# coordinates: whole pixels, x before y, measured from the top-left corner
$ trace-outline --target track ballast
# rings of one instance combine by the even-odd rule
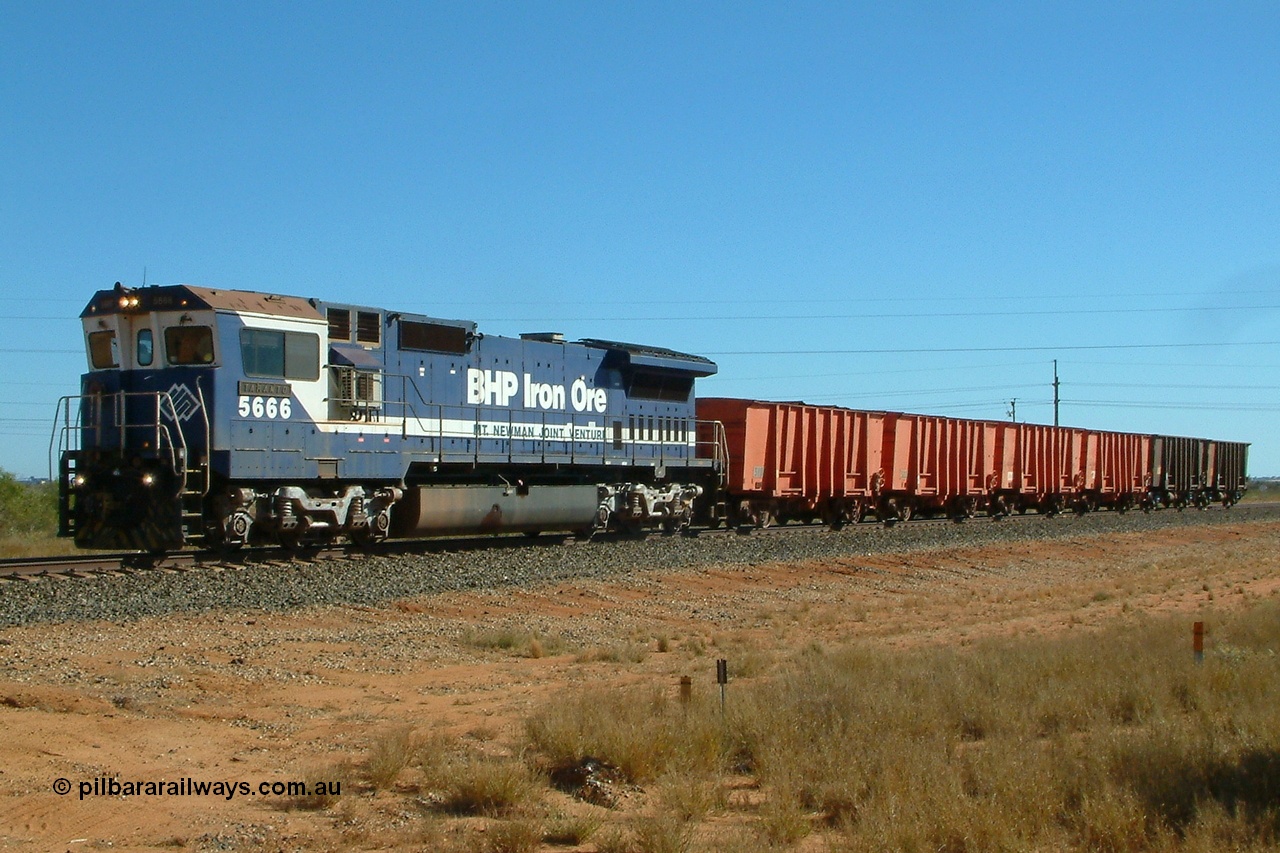
[[[799,561],[994,543],[1147,531],[1192,525],[1280,521],[1280,504],[1245,504],[1225,511],[1217,507],[1204,512],[1107,513],[1054,517],[1030,515],[995,521],[978,518],[962,524],[913,522],[889,528],[872,524],[852,526],[836,533],[817,525],[772,528],[744,535],[732,530],[702,531],[698,536],[650,536],[640,541],[617,537],[582,542],[558,536],[459,539],[404,543],[364,552],[335,550],[288,553],[275,549],[239,554],[233,561],[214,555],[187,554],[167,558],[152,567],[99,563],[91,567],[73,557],[60,568],[55,558],[26,573],[43,572],[43,583],[0,583],[0,627],[48,622],[123,621],[178,612],[229,610],[283,610],[322,605],[375,605],[402,598],[461,590],[488,589],[617,576],[638,571]],[[20,570],[10,561],[0,563],[0,576],[11,576]]]

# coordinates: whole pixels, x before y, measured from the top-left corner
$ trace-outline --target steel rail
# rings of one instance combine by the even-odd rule
[[[0,580],[29,581],[134,575],[142,572],[223,571],[273,564],[282,568],[333,559],[359,559],[435,553],[462,553],[484,550],[571,546],[585,541],[604,542],[623,542],[652,537],[656,539],[681,536],[712,537],[766,537],[810,534],[845,535],[871,535],[875,532],[917,528],[926,524],[1016,524],[1023,519],[1047,517],[1033,512],[994,518],[980,515],[958,522],[948,517],[918,517],[889,526],[871,520],[847,524],[840,531],[830,531],[822,522],[776,524],[767,528],[723,526],[695,527],[676,535],[650,530],[639,535],[623,532],[601,532],[585,538],[568,533],[550,533],[542,535],[508,534],[393,540],[373,545],[305,545],[290,549],[274,546],[243,548],[235,551],[193,550],[158,555],[130,552],[12,558],[0,559]],[[1280,506],[1280,502],[1251,501],[1230,510],[1269,509]],[[1191,518],[1216,509],[1212,507],[1205,510],[1187,510],[1185,515]],[[1063,512],[1062,518],[1075,518],[1075,513]],[[1131,510],[1129,514],[1141,515],[1141,510]],[[1160,514],[1177,512],[1166,508]]]

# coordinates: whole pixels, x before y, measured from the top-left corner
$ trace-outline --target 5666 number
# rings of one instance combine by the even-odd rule
[[[247,417],[275,419],[287,419],[291,417],[292,402],[290,398],[282,398],[255,396],[239,396],[238,413],[240,417]]]

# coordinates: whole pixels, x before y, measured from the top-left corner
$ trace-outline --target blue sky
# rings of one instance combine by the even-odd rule
[[[188,283],[337,299],[477,321],[491,335],[540,330],[651,343],[709,355],[722,367],[701,392],[1001,419],[1052,421],[1052,360],[1059,361],[1063,424],[1252,441],[1251,472],[1280,476],[1280,7],[1275,2],[1218,4],[666,3],[0,3],[0,469],[43,476],[56,398],[75,392],[84,366],[77,316],[93,291],[115,283]]]

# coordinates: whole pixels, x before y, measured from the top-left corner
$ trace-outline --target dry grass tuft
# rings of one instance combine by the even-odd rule
[[[639,853],[688,853],[692,845],[695,825],[667,812],[655,815],[638,818],[634,823],[635,850]]]
[[[545,757],[552,768],[573,767],[589,756],[616,766],[631,782],[645,783],[669,772],[704,774],[719,770],[724,764],[724,730],[717,702],[696,701],[686,708],[669,691],[653,690],[590,692],[566,698],[544,709],[525,722],[529,746]]]
[[[371,745],[365,764],[365,773],[370,785],[379,790],[387,789],[391,787],[404,769],[408,767],[415,755],[415,746],[410,728],[397,728],[378,737]]]
[[[596,834],[604,822],[598,814],[588,814],[589,815],[571,816],[558,815],[552,818],[546,823],[542,840],[548,844],[564,846],[580,846]]]
[[[535,659],[550,655],[556,655],[565,652],[567,644],[563,637],[546,636],[520,628],[498,628],[479,631],[469,631],[462,637],[462,642],[475,648],[500,650]]]
[[[533,853],[540,847],[543,835],[541,823],[530,819],[516,819],[496,822],[489,824],[483,837],[477,836],[479,850],[485,853]]]
[[[545,789],[545,782],[537,773],[519,760],[470,756],[450,763],[445,778],[436,781],[443,809],[451,814],[466,815],[498,815],[509,814],[529,807],[540,799]]]

